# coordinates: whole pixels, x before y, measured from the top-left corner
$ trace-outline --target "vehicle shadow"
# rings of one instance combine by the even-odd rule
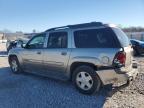
[[[43,108],[44,107],[54,107],[59,108],[63,107],[67,108],[80,108],[78,107],[87,108],[102,108],[105,102],[109,96],[109,93],[112,91],[111,86],[111,85],[103,87],[102,88],[99,92],[92,95],[85,95],[78,92],[72,84],[71,82],[62,81],[49,78],[32,74],[28,73],[14,74],[12,73],[9,67],[2,67],[4,68],[0,68],[0,105],[6,105],[5,108],[12,106],[19,107],[26,108],[24,107],[29,107],[31,108],[36,107],[40,108],[39,107]],[[5,103],[11,101],[8,105]]]
[[[47,86],[47,98],[49,97],[53,97],[52,100],[55,104],[55,102],[60,104],[55,106],[54,104],[50,105],[52,107],[61,107],[78,108],[80,107],[85,108],[103,108],[103,106],[108,97],[111,97],[116,91],[116,89],[113,93],[112,85],[108,85],[101,88],[101,90],[97,93],[91,95],[87,95],[79,93],[75,88],[71,81],[64,81],[41,76],[35,74],[27,73],[20,74],[26,77],[30,77],[34,79],[39,80],[41,82],[43,82],[44,86]],[[39,88],[38,86],[35,88]],[[50,104],[49,101],[48,103]]]

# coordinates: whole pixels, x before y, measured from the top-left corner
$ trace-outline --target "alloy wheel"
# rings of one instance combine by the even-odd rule
[[[93,86],[93,80],[89,73],[85,72],[79,72],[76,77],[76,82],[79,87],[84,90],[88,90],[92,88],[91,87]]]
[[[12,60],[11,65],[12,70],[15,72],[17,72],[18,68],[18,66],[16,60]]]

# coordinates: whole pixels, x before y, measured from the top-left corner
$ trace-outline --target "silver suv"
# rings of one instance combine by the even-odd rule
[[[133,51],[128,38],[123,32],[122,30],[117,27],[113,25],[104,24],[100,22],[93,22],[91,23],[87,23],[53,28],[46,31],[35,36],[27,43],[25,47],[21,48],[18,48],[10,50],[8,58],[12,72],[16,73],[25,72],[29,72],[50,77],[59,79],[64,80],[72,80],[72,81],[76,87],[81,93],[90,94],[94,93],[94,92],[99,90],[102,85],[113,84],[125,81],[126,85],[130,80],[134,80],[138,73],[137,68],[137,64],[133,59],[132,53]]]

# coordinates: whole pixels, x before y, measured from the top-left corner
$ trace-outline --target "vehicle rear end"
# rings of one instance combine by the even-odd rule
[[[129,73],[135,69],[137,69],[137,64],[133,57],[133,49],[130,43],[130,41],[124,32],[119,28],[115,27],[116,28],[112,28],[116,35],[119,41],[122,48],[122,52],[123,56],[122,57],[123,61],[122,64],[123,66],[121,70],[127,73]]]
[[[138,73],[138,67],[137,63],[133,58],[133,50],[129,40],[125,33],[119,28],[115,26],[109,26],[112,30],[114,32],[115,36],[116,37],[118,41],[117,41],[119,45],[119,51],[117,51],[113,59],[112,66],[112,68],[110,69],[105,70],[101,71],[98,71],[98,74],[102,81],[104,85],[108,84],[112,84],[126,81],[126,84],[133,80],[134,79],[135,79]]]
[[[122,50],[116,54],[114,59],[113,61],[113,65],[116,69],[115,70],[120,77],[118,77],[120,82],[123,81],[128,81],[128,82],[133,80],[134,79],[135,79],[138,74],[138,65],[136,61],[134,60],[133,55],[133,49],[130,43],[130,41],[126,35],[120,28],[116,27],[112,27],[112,29],[116,35],[116,36],[119,41],[120,47],[121,45]]]

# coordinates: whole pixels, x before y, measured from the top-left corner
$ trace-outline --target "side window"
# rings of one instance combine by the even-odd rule
[[[67,48],[67,39],[68,35],[67,32],[53,32],[55,33],[51,33],[49,34],[48,45],[47,47],[50,48]]]
[[[74,34],[75,46],[78,48],[114,48],[119,46],[117,45],[114,37],[115,35],[113,31],[109,28],[102,28],[100,29],[95,29],[83,30],[75,31]]]
[[[38,35],[33,38],[32,37],[32,41],[31,39],[27,46],[27,48],[32,49],[40,49],[44,47],[45,37],[46,34],[42,34]]]

